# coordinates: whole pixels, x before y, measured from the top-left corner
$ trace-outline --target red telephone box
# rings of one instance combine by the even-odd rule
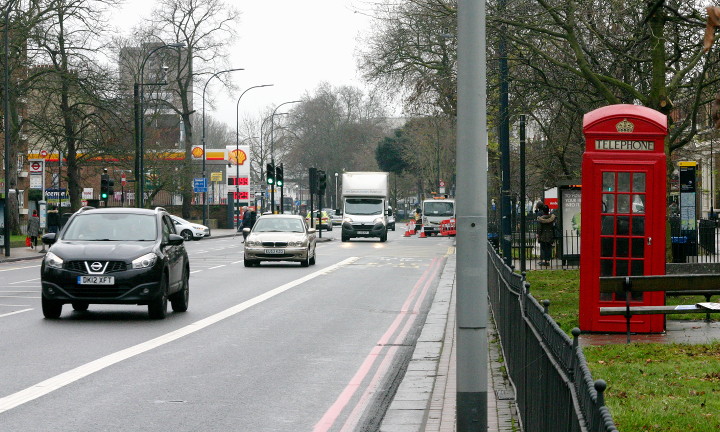
[[[666,156],[664,150],[664,142],[667,132],[667,117],[659,112],[642,106],[621,104],[603,107],[585,114],[583,124],[586,146],[582,163],[580,290],[579,321],[581,330],[592,332],[626,332],[626,318],[622,316],[600,316],[599,307],[625,305],[625,295],[599,293],[599,276],[665,275],[666,193]],[[633,315],[631,322],[631,332],[651,333],[664,331],[665,319],[664,315]],[[664,292],[634,294],[631,300],[633,306],[655,306],[664,304]]]

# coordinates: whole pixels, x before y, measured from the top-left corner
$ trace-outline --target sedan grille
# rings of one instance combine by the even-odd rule
[[[65,268],[71,271],[86,274],[88,274],[87,268],[93,263],[98,262],[104,266],[106,262],[104,261],[69,261],[65,266]],[[111,261],[107,263],[107,267],[105,273],[109,273],[123,271],[127,269],[126,263],[122,261]]]
[[[288,242],[262,242],[262,246],[267,248],[278,247],[286,247],[288,246]]]

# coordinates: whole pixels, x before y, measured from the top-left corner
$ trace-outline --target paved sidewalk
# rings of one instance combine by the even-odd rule
[[[380,432],[451,432],[456,430],[456,363],[455,326],[456,322],[455,301],[455,289],[456,255],[449,256],[441,277],[435,297],[406,373],[390,406],[381,425]],[[493,321],[488,323],[489,356],[488,381],[488,432],[512,432],[520,429],[517,419],[513,388],[503,374],[500,347]]]

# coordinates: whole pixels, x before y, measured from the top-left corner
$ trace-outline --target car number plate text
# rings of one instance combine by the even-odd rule
[[[368,235],[369,233],[369,231],[358,231],[358,234],[363,235]]]
[[[265,249],[265,254],[283,254],[286,252],[282,249]]]
[[[77,276],[77,283],[81,285],[114,285],[114,276]]]

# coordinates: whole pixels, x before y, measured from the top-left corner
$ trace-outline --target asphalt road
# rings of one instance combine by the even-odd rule
[[[87,312],[76,312],[67,304],[59,321],[43,319],[40,307],[39,260],[0,263],[0,415],[0,431],[75,431],[333,431],[376,430],[420,331],[452,241],[446,238],[404,238],[401,231],[394,231],[385,244],[372,240],[318,242],[317,265],[304,268],[295,263],[268,264],[250,268],[243,267],[241,237],[208,239],[186,243],[191,262],[190,307],[186,313],[170,313],[164,321],[149,320],[145,306],[91,305]],[[339,237],[339,229],[322,233],[325,239]]]

